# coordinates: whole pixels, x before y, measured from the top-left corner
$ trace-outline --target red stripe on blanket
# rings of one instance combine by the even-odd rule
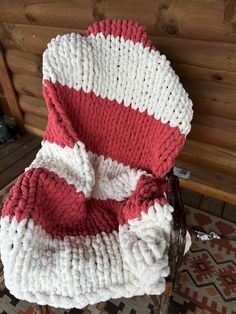
[[[131,197],[123,201],[86,199],[83,193],[76,192],[74,185],[69,185],[65,180],[60,178],[54,173],[42,168],[38,168],[29,170],[21,175],[11,190],[4,205],[2,212],[2,217],[9,216],[11,220],[15,216],[18,222],[28,218],[32,218],[35,224],[41,226],[49,234],[53,237],[59,236],[61,238],[68,236],[80,236],[95,235],[104,232],[108,234],[115,230],[118,230],[119,225],[127,223],[129,219],[140,218],[142,211],[147,212],[148,208],[157,202],[163,205],[167,202],[163,196],[163,192],[166,187],[151,176],[141,176]]]
[[[127,166],[148,171],[158,177],[163,177],[173,166],[177,155],[183,146],[185,137],[177,126],[173,128],[167,123],[165,124],[144,112],[132,109],[130,106],[126,107],[115,100],[111,101],[95,95],[93,92],[85,93],[82,89],[78,91],[72,88],[64,86],[57,82],[53,85],[50,81],[45,81],[44,92],[50,114],[44,140],[57,144],[63,147],[67,146],[73,147],[75,142],[79,140],[86,144],[86,150],[114,160]]]
[[[156,47],[154,47],[151,41],[148,37],[148,35],[143,26],[138,24],[139,23],[129,20],[102,20],[104,21],[94,23],[93,25],[89,27],[87,31],[81,34],[88,37],[90,34],[97,35],[98,33],[102,33],[106,38],[108,35],[112,35],[115,38],[119,36],[123,38],[125,41],[130,40],[134,42],[136,45],[136,43],[140,43],[145,47],[149,48],[156,51]]]

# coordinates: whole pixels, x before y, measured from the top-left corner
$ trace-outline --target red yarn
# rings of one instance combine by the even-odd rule
[[[140,43],[145,47],[149,48],[152,50],[157,50],[155,46],[153,45],[146,32],[144,26],[141,25],[131,20],[127,21],[128,20],[111,20],[108,19],[95,23],[89,27],[86,31],[82,33],[82,35],[87,36],[92,35],[90,34],[97,35],[98,33],[102,33],[106,38],[109,34],[116,38],[118,36],[122,37],[125,41],[130,40],[134,42],[134,44],[139,43]]]
[[[96,235],[103,231],[108,234],[115,230],[118,230],[119,225],[127,223],[129,219],[140,218],[142,211],[146,212],[149,206],[157,202],[163,205],[167,202],[164,198],[163,193],[166,186],[152,177],[145,176],[141,176],[137,184],[137,188],[129,198],[123,201],[107,200],[86,199],[83,193],[76,191],[74,185],[69,185],[65,180],[60,178],[55,174],[46,169],[39,168],[30,170],[19,177],[16,183],[11,190],[2,211],[2,217],[9,216],[10,220],[15,216],[19,222],[26,218],[32,218],[35,224],[40,226],[49,234],[54,237],[58,236],[62,238],[68,235],[73,236],[79,236]]]
[[[86,93],[82,90],[76,91],[75,89],[64,86],[57,82],[53,85],[48,81],[46,81],[47,88],[44,87],[44,94],[50,113],[47,127],[44,139],[57,144],[62,147],[66,146],[73,147],[75,142],[79,140],[86,144],[86,149],[106,158],[110,158],[133,168],[143,169],[153,174],[157,177],[162,178],[172,167],[176,157],[184,144],[185,140],[185,136],[181,134],[178,127],[171,127],[168,122],[165,124],[144,112],[140,112],[117,102],[116,100],[111,101],[95,95],[93,92]],[[57,98],[53,90],[57,90]]]

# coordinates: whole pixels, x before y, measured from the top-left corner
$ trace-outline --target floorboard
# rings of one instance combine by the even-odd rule
[[[34,138],[35,138],[35,136],[28,133],[25,133],[21,138],[16,140],[13,142],[9,143],[5,143],[1,145],[0,146],[0,160],[1,160],[6,157],[7,157],[7,155],[15,151],[20,147],[27,143]]]
[[[26,133],[25,135],[13,142],[4,144],[0,146],[0,189],[1,189],[8,184],[24,171],[24,170],[32,161],[35,157],[40,147],[41,139],[40,137],[33,136]]]

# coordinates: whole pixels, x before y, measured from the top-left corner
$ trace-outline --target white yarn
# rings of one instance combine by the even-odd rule
[[[95,180],[95,175],[92,167],[89,161],[88,154],[83,143],[81,142],[75,143],[73,149],[67,146],[63,148],[56,144],[45,141],[41,142],[42,147],[37,153],[36,157],[30,165],[30,166],[25,169],[25,171],[36,168],[45,168],[50,171],[55,173],[61,178],[65,178],[68,184],[74,184],[76,188],[76,191],[84,193],[86,197],[90,196],[92,188],[94,184]]]
[[[120,226],[119,232],[114,231],[110,234],[101,233],[96,236],[78,237],[67,236],[62,240],[58,238],[53,238],[43,230],[41,226],[35,225],[31,218],[18,222],[15,217],[9,222],[9,217],[1,218],[1,228],[0,235],[1,255],[4,266],[5,282],[10,292],[18,298],[37,303],[66,308],[81,308],[89,304],[104,301],[110,298],[129,297],[134,295],[153,294],[161,294],[165,288],[165,278],[169,272],[167,253],[168,251],[173,207],[169,205],[163,205],[156,204],[149,208],[148,213],[143,213],[141,219],[130,220],[128,224]]]
[[[128,268],[135,280],[138,280],[137,285],[145,287],[146,291],[151,294],[153,288],[158,287],[164,291],[165,287],[165,277],[167,277],[169,273],[168,257],[168,253],[170,238],[170,234],[172,217],[171,213],[174,209],[168,204],[162,206],[156,202],[152,207],[149,208],[147,213],[142,212],[142,219],[134,219],[129,221],[129,225],[120,226],[120,236],[123,255],[123,258]]]
[[[115,100],[119,103],[123,102],[125,106],[129,106],[142,112],[147,111],[147,113],[163,123],[169,123],[171,127],[178,127],[181,133],[187,135],[191,128],[190,123],[193,114],[191,101],[166,57],[158,51],[150,50],[139,43],[134,44],[130,39],[126,41],[121,37],[114,37],[110,34],[105,38],[101,32],[96,35],[92,34],[87,37],[72,33],[61,36],[59,35],[48,44],[48,48],[43,55],[43,80],[50,80],[53,84],[57,81],[61,84],[77,90],[83,89],[86,92],[94,92],[97,96],[106,97],[110,100]]]
[[[118,201],[121,201],[131,196],[135,189],[138,181],[141,175],[145,175],[149,176],[146,171],[140,170],[135,169],[128,166],[124,166],[123,164],[113,160],[110,158],[105,159],[103,155],[99,156],[96,153],[88,152],[90,161],[95,173],[95,183],[92,190],[91,195],[93,198],[103,200],[110,199]]]
[[[67,147],[62,147],[54,143],[50,143],[49,141],[42,141],[42,147],[38,152],[35,159],[25,171],[36,168],[45,168],[56,174],[61,178],[65,179],[68,184],[72,184],[76,187],[76,192],[83,192],[86,197],[90,197],[102,200],[111,199],[121,201],[130,196],[135,189],[138,180],[142,174],[146,174],[146,172],[141,170],[133,169],[115,161],[110,158],[105,159],[104,157],[91,152],[86,152],[81,142],[76,142],[73,148]]]

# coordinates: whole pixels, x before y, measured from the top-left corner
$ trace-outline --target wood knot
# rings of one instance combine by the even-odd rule
[[[31,15],[27,13],[25,13],[26,18],[29,22],[31,24],[36,24],[37,22],[37,20],[35,19],[36,18]]]
[[[215,80],[219,81],[223,80],[223,77],[219,74],[217,73],[215,74],[211,77]]]
[[[172,24],[168,24],[166,27],[166,32],[170,35],[176,35],[178,32],[177,26]]]
[[[164,10],[162,11],[164,11],[168,10],[169,6],[166,4],[162,4],[160,7],[160,11]]]
[[[100,12],[99,11],[97,7],[94,7],[92,11],[92,14],[93,16],[96,21],[100,21],[104,19],[106,19],[106,18],[105,14],[104,14]]]

